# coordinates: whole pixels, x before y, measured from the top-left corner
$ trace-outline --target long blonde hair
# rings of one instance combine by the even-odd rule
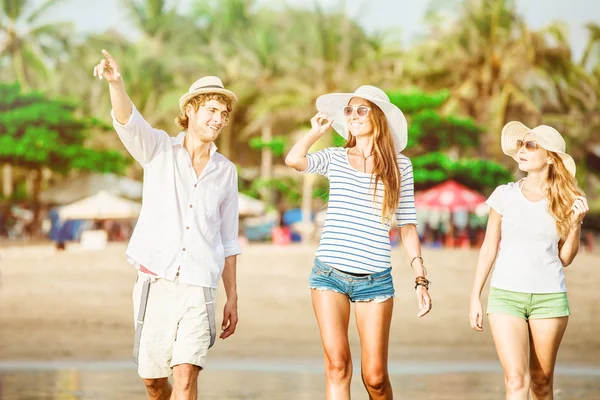
[[[584,195],[583,191],[579,188],[576,180],[567,170],[562,160],[556,153],[548,151],[549,156],[554,161],[549,165],[548,180],[548,210],[555,220],[557,231],[561,239],[565,239],[569,233],[570,227],[570,220],[572,213],[572,206],[577,196]]]
[[[371,110],[369,114],[373,126],[374,134],[373,148],[374,160],[373,174],[375,177],[373,199],[375,203],[377,193],[377,189],[379,182],[383,183],[384,189],[384,193],[381,212],[382,222],[390,221],[394,215],[400,199],[400,191],[401,177],[396,155],[395,147],[392,135],[385,115],[381,109],[373,103],[367,100]],[[356,138],[350,134],[347,142],[344,148],[350,148],[356,145]]]

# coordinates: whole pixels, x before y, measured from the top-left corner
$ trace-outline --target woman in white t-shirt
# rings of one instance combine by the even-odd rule
[[[492,277],[487,312],[496,349],[505,374],[506,399],[527,400],[530,392],[534,399],[552,399],[554,367],[559,346],[567,325],[570,312],[564,280],[563,268],[571,264],[578,251],[581,223],[588,210],[587,202],[575,179],[575,162],[565,151],[565,141],[556,129],[543,125],[530,129],[519,122],[509,122],[502,130],[501,142],[504,153],[514,158],[521,170],[527,173],[527,177],[517,182],[499,186],[487,201],[490,211],[486,234],[479,256],[470,303],[470,321],[472,329],[483,331],[483,312],[480,296],[494,262],[495,266]]]
[[[330,183],[328,207],[320,242],[309,281],[313,306],[319,327],[325,355],[326,399],[349,399],[352,373],[352,362],[348,337],[351,303],[355,303],[356,323],[361,340],[361,375],[370,399],[393,399],[387,367],[388,347],[393,306],[394,288],[391,272],[391,250],[389,234],[392,219],[395,218],[416,277],[414,286],[419,304],[419,317],[426,315],[431,308],[427,279],[421,256],[416,224],[413,187],[412,166],[409,159],[400,153],[407,144],[407,125],[403,114],[381,89],[371,86],[362,86],[353,93],[334,93],[321,96],[317,100],[318,112],[311,121],[312,129],[293,146],[286,158],[287,165],[305,173],[316,173],[327,177]],[[310,148],[331,126],[348,141],[346,146],[329,148],[308,154]]]

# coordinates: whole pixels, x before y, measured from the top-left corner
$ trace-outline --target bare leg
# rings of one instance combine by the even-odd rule
[[[389,338],[393,307],[393,299],[391,298],[379,304],[374,301],[366,302],[357,302],[355,306],[356,320],[361,342],[361,350],[362,378],[371,400],[389,400],[393,399],[393,394],[388,372],[388,356]]]
[[[510,315],[500,314],[491,314],[488,317],[496,349],[505,374],[506,400],[527,400],[528,398],[530,377],[528,367],[528,345],[529,337],[527,320]]]
[[[352,373],[352,366],[350,350],[348,339],[348,328],[350,312],[350,302],[344,294],[331,291],[312,289],[311,294],[313,307],[319,327],[324,351],[324,359],[326,383],[326,400],[350,400],[350,385]]]
[[[197,400],[197,384],[200,367],[189,364],[181,364],[173,367],[173,376],[174,384],[171,400]]]
[[[531,384],[531,391],[532,399],[537,400],[553,400],[553,383],[554,371],[558,349],[567,326],[568,321],[568,317],[559,317],[561,318],[537,319],[530,320],[530,362]]]
[[[172,389],[169,383],[168,378],[148,379],[142,379],[144,383],[150,400],[169,400],[171,396]]]

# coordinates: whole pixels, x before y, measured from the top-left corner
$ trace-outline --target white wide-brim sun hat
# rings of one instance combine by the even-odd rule
[[[508,123],[503,127],[501,135],[501,144],[503,152],[518,161],[517,156],[519,149],[517,146],[517,140],[524,140],[527,134],[531,134],[533,138],[542,148],[555,153],[560,157],[569,173],[574,177],[576,173],[576,166],[572,157],[566,153],[566,145],[565,141],[561,135],[555,128],[545,125],[541,125],[531,129],[516,120]]]
[[[323,95],[318,98],[316,102],[316,106],[319,112],[325,113],[328,117],[334,119],[332,126],[337,133],[347,140],[349,133],[349,128],[343,110],[349,103],[352,98],[357,97],[365,99],[370,101],[379,107],[385,115],[392,135],[394,140],[396,152],[400,152],[406,148],[407,142],[407,122],[405,116],[399,108],[390,102],[389,98],[384,91],[374,86],[364,85],[356,89],[355,93],[332,93]]]
[[[232,91],[225,89],[221,79],[215,76],[206,76],[199,79],[191,85],[188,92],[181,96],[179,103],[180,103],[180,110],[185,113],[185,107],[192,98],[201,94],[212,93],[222,94],[231,100],[232,104],[237,101],[237,97]]]

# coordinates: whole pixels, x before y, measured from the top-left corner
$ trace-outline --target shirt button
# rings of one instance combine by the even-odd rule
[[[189,207],[192,208],[193,208],[193,205],[190,204]]]
[[[194,184],[195,189],[197,186],[197,184]]]
[[[183,248],[183,251],[186,251],[186,248]]]
[[[191,228],[188,226],[186,226],[186,230],[189,230]]]

